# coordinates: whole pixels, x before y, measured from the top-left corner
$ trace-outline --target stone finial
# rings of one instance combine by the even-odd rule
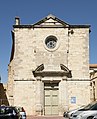
[[[47,19],[51,18],[55,19],[55,16],[51,14],[50,13],[47,17]]]
[[[15,17],[15,25],[20,25],[20,18],[19,17]]]

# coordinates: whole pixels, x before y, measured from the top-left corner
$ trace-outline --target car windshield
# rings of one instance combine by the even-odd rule
[[[92,108],[96,103],[97,105],[97,102],[93,102],[89,104],[79,111],[84,110],[88,110]]]

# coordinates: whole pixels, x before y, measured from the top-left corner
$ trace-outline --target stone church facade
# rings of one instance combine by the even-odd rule
[[[28,115],[63,115],[64,110],[72,109],[79,106],[84,105],[90,102],[90,90],[89,67],[89,37],[90,25],[71,25],[67,23],[52,15],[48,15],[48,16],[34,24],[28,25],[22,25],[18,17],[15,18],[15,25],[13,25],[12,36],[13,43],[12,44],[12,49],[9,66],[8,67],[8,79],[7,92],[8,98],[10,105],[23,106],[26,111]]]

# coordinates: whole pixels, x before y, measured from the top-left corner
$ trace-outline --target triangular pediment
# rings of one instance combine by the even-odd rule
[[[51,14],[49,15],[43,19],[33,25],[36,26],[49,26],[47,27],[52,26],[52,27],[55,26],[53,27],[57,26],[56,27],[60,26],[61,28],[62,26],[66,27],[64,26],[68,27],[69,25],[69,24],[61,20],[54,16],[54,15]]]

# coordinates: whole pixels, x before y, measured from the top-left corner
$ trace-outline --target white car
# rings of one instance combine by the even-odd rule
[[[97,111],[93,111],[89,110],[88,111],[84,111],[77,116],[77,119],[93,119],[96,114],[97,116]]]
[[[69,111],[67,113],[67,117],[70,118],[73,114],[74,113],[81,109],[85,107],[84,105],[80,107]]]
[[[71,115],[70,119],[91,119],[96,115],[97,115],[97,102],[93,102],[91,103],[84,107],[85,108],[80,109]],[[90,118],[90,117],[91,117],[92,118]]]
[[[79,108],[78,108],[64,112],[63,117],[69,118],[71,115],[72,114],[79,110]]]

